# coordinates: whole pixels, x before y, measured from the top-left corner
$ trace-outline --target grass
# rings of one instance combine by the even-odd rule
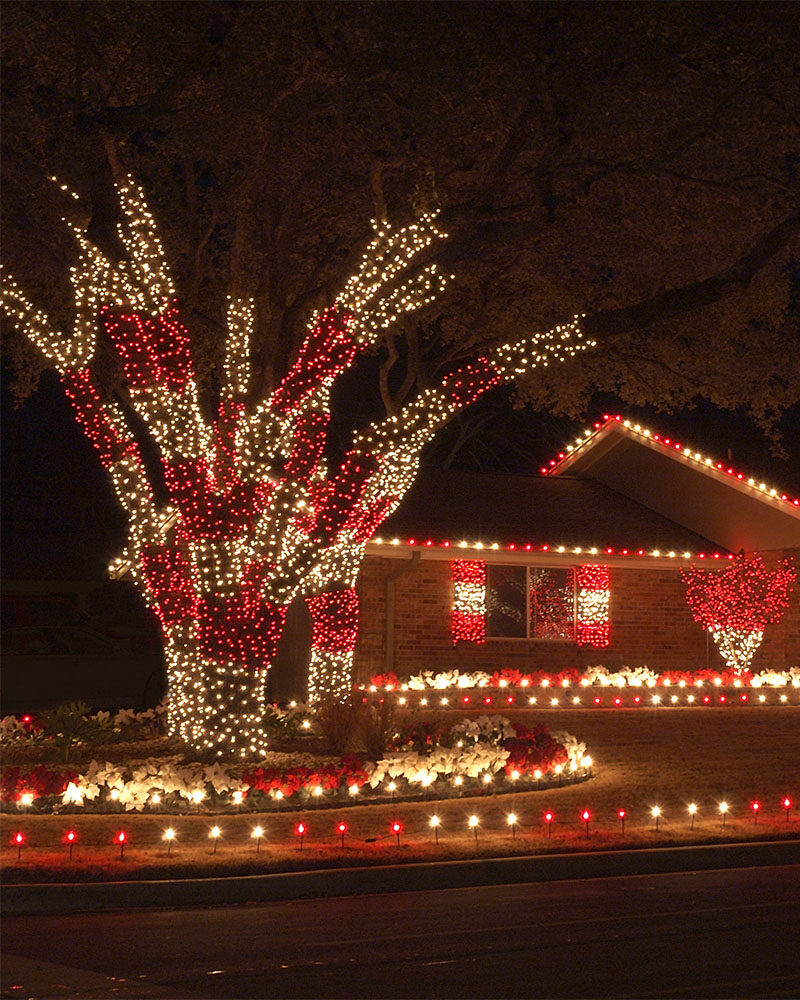
[[[592,781],[563,788],[451,800],[259,814],[162,816],[153,814],[32,816],[0,815],[0,862],[4,881],[79,881],[251,874],[325,867],[553,852],[800,837],[800,733],[798,708],[784,706],[749,708],[679,708],[600,710],[522,710],[506,713],[522,721],[542,720],[553,729],[565,728],[585,741],[596,768]],[[64,834],[72,827],[78,834],[70,864]],[[122,828],[128,837],[123,860],[113,839]],[[12,836],[21,829],[26,838],[19,863]],[[177,831],[170,855],[162,834],[169,825]],[[438,847],[428,820],[434,813],[441,818]],[[215,822],[222,830],[215,854],[208,832]],[[480,817],[477,842],[466,821],[473,812]],[[308,828],[301,852],[295,826],[301,819]],[[259,848],[249,834],[257,823],[265,829]],[[335,825],[342,818],[348,826],[343,849]],[[555,813],[550,840],[543,814],[547,808]],[[389,826],[396,818],[403,824],[399,845]],[[781,803],[786,794],[795,802],[788,821]],[[692,831],[687,807],[692,800],[699,806]],[[518,817],[514,838],[505,816],[513,811]],[[723,799],[730,805],[724,828],[718,806]],[[586,807],[591,813],[588,838],[580,813]],[[650,811],[655,804],[661,808],[658,833]],[[754,799],[762,804],[756,824],[752,807]],[[618,814],[620,807],[626,810],[624,837]]]

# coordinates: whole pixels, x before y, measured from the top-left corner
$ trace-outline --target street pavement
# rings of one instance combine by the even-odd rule
[[[176,998],[477,997],[800,997],[800,865],[417,891],[199,908],[137,910],[9,917],[3,920],[1,997],[47,998],[166,997]]]

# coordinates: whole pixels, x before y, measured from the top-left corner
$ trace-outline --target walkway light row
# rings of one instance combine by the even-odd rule
[[[577,695],[563,694],[563,698],[531,696],[518,698],[514,695],[461,695],[454,697],[442,696],[436,697],[422,696],[416,701],[407,695],[398,695],[394,701],[398,706],[406,708],[443,708],[484,707],[494,705],[523,707],[527,706],[550,707],[650,707],[734,705],[792,704],[788,694],[782,693],[773,698],[763,693],[756,694],[751,691],[733,695],[723,694],[673,693],[636,695],[626,698],[618,695],[612,698],[596,695],[590,699],[583,699]]]
[[[580,820],[585,826],[586,839],[590,838],[590,825],[596,817],[587,807],[578,812]],[[472,832],[477,846],[481,822],[478,814],[471,814],[467,820],[467,829]],[[335,831],[343,850],[349,828],[346,821],[340,819],[335,825]],[[548,839],[552,839],[552,829],[557,814],[551,809],[547,809],[541,817],[546,825]],[[120,848],[120,860],[124,859],[124,849],[129,837],[123,829],[114,834],[113,842]],[[213,853],[217,854],[217,844],[223,833],[222,827],[216,824],[209,828],[208,836],[213,844]],[[301,821],[293,828],[299,843],[299,850],[303,849],[305,836],[309,830],[308,824]],[[393,819],[389,828],[399,848],[404,827],[401,820]],[[167,844],[167,856],[171,856],[172,843],[178,838],[174,827],[168,827],[163,832],[162,838]],[[429,818],[428,824],[438,846],[442,820],[435,814]],[[76,829],[69,829],[62,839],[69,846],[69,858],[73,858],[73,849],[78,840]],[[508,812],[505,819],[514,841],[520,821],[516,813]],[[251,829],[250,836],[256,843],[256,854],[260,851],[261,842],[265,835],[264,827],[257,825]],[[12,838],[12,844],[17,847],[17,859],[21,861],[21,852],[27,838],[22,831],[17,831]],[[664,814],[659,804],[648,809],[657,832]],[[717,804],[717,810],[721,817],[724,829],[730,809],[729,803],[724,800]],[[699,810],[696,802],[692,802],[686,807],[692,831]],[[780,803],[788,823],[793,803],[789,796],[785,796]],[[762,811],[762,803],[755,799],[751,804],[754,825],[758,823],[758,818]],[[624,808],[620,808],[617,813],[623,836],[628,813]]]

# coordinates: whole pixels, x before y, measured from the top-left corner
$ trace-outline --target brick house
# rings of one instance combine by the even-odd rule
[[[424,470],[402,504],[369,545],[359,580],[361,621],[355,656],[355,679],[362,684],[375,674],[393,672],[402,677],[425,670],[491,671],[507,667],[525,671],[646,665],[656,670],[722,668],[721,657],[702,626],[692,620],[679,570],[696,562],[722,565],[740,551],[761,553],[766,562],[791,555],[800,569],[800,502],[673,441],[617,416],[598,424],[536,476],[489,475]],[[780,623],[768,627],[752,670],[782,670],[800,664],[800,588],[795,584],[789,608]]]

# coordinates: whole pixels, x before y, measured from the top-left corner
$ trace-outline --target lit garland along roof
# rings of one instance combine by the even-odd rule
[[[598,437],[608,432],[609,428],[622,428],[629,436],[649,442],[672,454],[700,471],[719,473],[733,479],[733,485],[739,484],[756,492],[760,500],[800,507],[800,499],[790,497],[744,473],[735,470],[727,464],[707,456],[666,436],[654,432],[638,423],[619,415],[604,414],[602,420],[594,423],[593,427],[585,430],[583,434],[539,471],[545,475],[565,471],[575,456],[597,441]]]
[[[677,545],[655,547],[638,545],[612,546],[593,544],[566,544],[534,542],[485,539],[492,531],[468,532],[446,538],[448,531],[438,531],[430,524],[427,529],[396,526],[393,532],[391,523],[369,543],[373,554],[381,550],[416,549],[432,558],[444,558],[444,550],[457,550],[459,555],[475,558],[476,553],[493,559],[493,554],[514,553],[517,557],[529,553],[538,557],[580,557],[582,561],[592,562],[631,557],[631,561],[661,559],[678,561],[703,560],[732,560],[732,552],[712,542],[702,548]],[[784,493],[670,438],[655,432],[623,416],[607,414],[542,469],[541,473],[559,482],[561,473],[569,474],[576,458],[584,454],[605,436],[617,431],[681,463],[687,468],[710,476],[745,495],[794,517],[800,513],[800,499],[791,498]]]
[[[458,541],[408,538],[404,539],[396,537],[387,539],[377,536],[370,540],[369,546],[380,546],[390,550],[401,548],[452,551],[452,558],[463,558],[464,552],[479,553],[483,555],[500,552],[521,555],[529,554],[539,556],[581,556],[581,561],[601,563],[609,558],[629,557],[635,558],[662,558],[675,561],[699,559],[730,560],[735,558],[733,553],[716,551],[711,553],[653,549],[632,549],[626,548],[520,544],[514,543],[505,544],[463,540]]]

